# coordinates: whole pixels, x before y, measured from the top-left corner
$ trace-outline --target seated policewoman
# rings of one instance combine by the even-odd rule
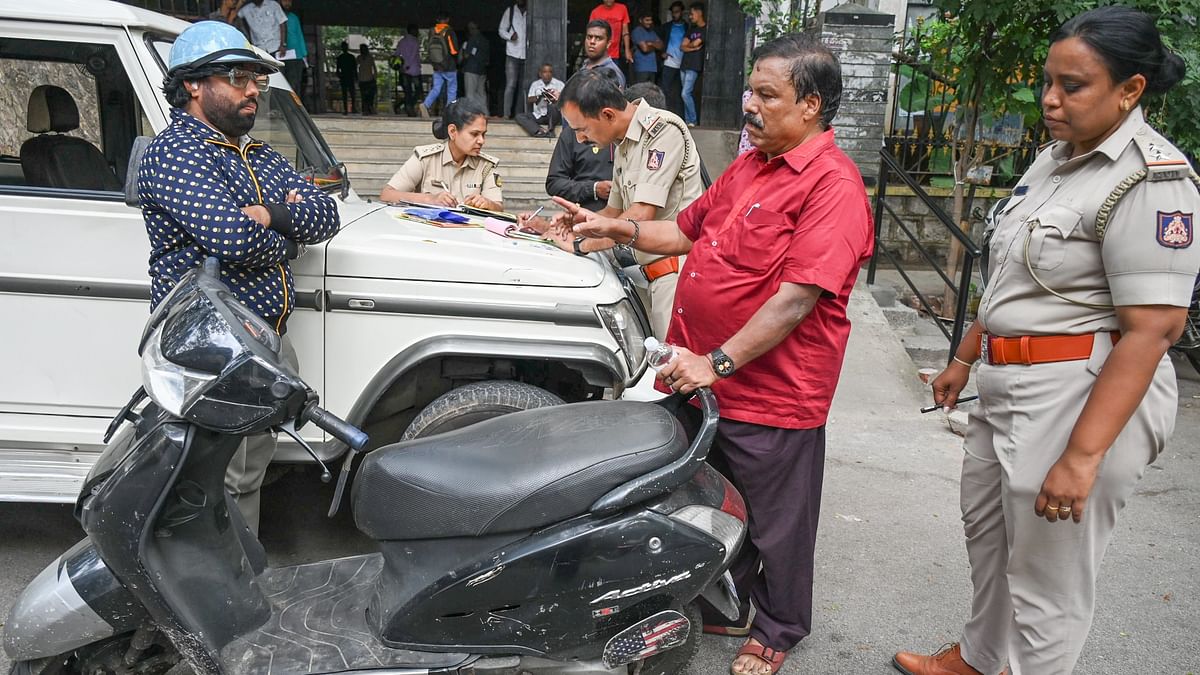
[[[433,123],[433,133],[441,142],[415,147],[412,155],[387,183],[380,195],[381,201],[394,202],[399,201],[453,207],[463,204],[477,208],[499,211],[503,209],[502,194],[502,178],[496,170],[498,158],[482,153],[487,131],[487,113],[475,100],[463,98],[446,105],[441,118]]]

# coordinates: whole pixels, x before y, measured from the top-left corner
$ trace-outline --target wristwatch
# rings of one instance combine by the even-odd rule
[[[714,371],[718,377],[723,379],[729,377],[734,373],[736,368],[734,362],[721,349],[717,348],[710,352],[709,356],[713,365]]]
[[[582,250],[581,245],[585,238],[580,236],[573,241],[573,250],[575,255],[580,256],[587,256],[587,253]]]

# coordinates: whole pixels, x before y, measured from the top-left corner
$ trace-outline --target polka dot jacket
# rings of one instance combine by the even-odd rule
[[[321,242],[337,232],[340,220],[334,200],[299,175],[283,156],[262,142],[243,137],[241,147],[230,144],[224,136],[181,109],[172,109],[172,124],[151,142],[139,166],[137,186],[151,249],[149,273],[152,281],[152,309],[166,297],[184,273],[212,254],[221,260],[221,276],[239,300],[282,332],[293,306],[294,286],[286,255],[286,240],[304,244]],[[262,226],[243,213],[241,207],[263,204],[272,216],[270,228]],[[297,189],[304,201],[285,204],[289,190]]]

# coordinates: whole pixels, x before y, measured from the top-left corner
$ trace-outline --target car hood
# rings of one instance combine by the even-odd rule
[[[503,238],[480,228],[441,228],[400,218],[400,208],[356,200],[341,203],[342,229],[327,245],[326,273],[331,276],[357,277],[531,286],[576,287],[594,287],[601,283],[606,272],[596,260],[571,255],[550,244]]]

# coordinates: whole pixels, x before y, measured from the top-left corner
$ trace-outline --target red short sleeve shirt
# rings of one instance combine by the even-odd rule
[[[608,49],[608,55],[614,59],[618,59],[620,54],[620,46],[622,42],[623,27],[631,25],[631,20],[626,6],[620,2],[614,2],[611,8],[601,4],[594,8],[589,16],[589,20],[604,20],[611,26],[612,34]]]
[[[869,203],[858,168],[833,142],[833,129],[770,161],[758,150],[740,155],[708,191],[680,214],[677,225],[693,243],[678,283],[667,341],[704,355],[728,341],[786,282],[820,287],[825,292],[811,312],[780,344],[749,363],[741,364],[733,376],[714,385],[723,418],[788,429],[816,428],[825,424],[843,360],[850,327],[845,309],[860,266],[873,250],[873,228]]]

